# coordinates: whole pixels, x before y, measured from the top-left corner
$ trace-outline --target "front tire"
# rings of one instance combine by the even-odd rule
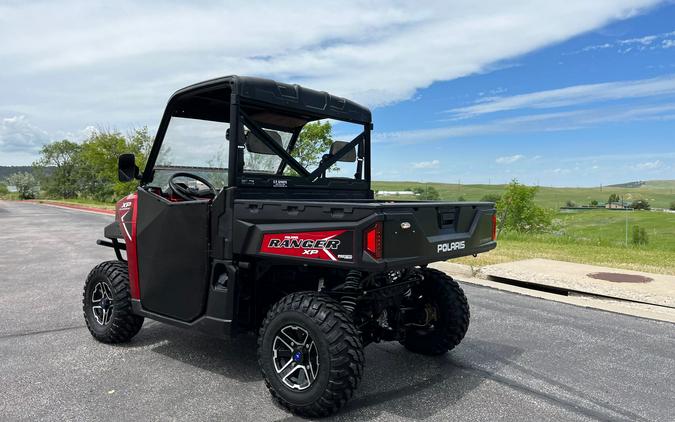
[[[426,355],[441,355],[451,350],[461,342],[468,329],[470,318],[469,304],[459,284],[449,276],[438,270],[426,268],[423,273],[425,278],[422,288],[420,304],[424,309],[427,319],[425,326],[411,326],[407,328],[405,338],[401,342],[407,349],[415,353]]]
[[[342,306],[331,298],[316,292],[301,292],[288,295],[272,306],[262,324],[258,340],[258,360],[266,384],[272,396],[279,405],[295,414],[308,417],[321,417],[334,413],[352,396],[360,381],[363,372],[364,356],[360,335]]]
[[[127,263],[120,261],[106,261],[96,266],[89,274],[85,284],[83,296],[83,311],[87,327],[94,338],[100,342],[109,343],[118,343],[127,342],[139,332],[145,318],[132,313],[128,271]]]

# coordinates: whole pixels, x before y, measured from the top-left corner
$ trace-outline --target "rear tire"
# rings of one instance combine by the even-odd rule
[[[364,358],[363,348],[360,336],[344,309],[338,302],[317,292],[300,292],[288,295],[272,306],[262,324],[258,340],[258,360],[266,385],[276,402],[282,407],[295,414],[308,417],[321,417],[334,413],[352,396],[360,381],[363,372]]]
[[[83,300],[83,311],[87,327],[94,338],[99,341],[106,343],[118,343],[127,342],[139,332],[145,318],[132,313],[128,271],[128,263],[121,261],[107,261],[98,265],[89,273],[84,287]]]
[[[435,314],[435,319],[429,323],[427,327],[408,327],[405,337],[401,342],[407,349],[415,353],[427,355],[441,355],[452,349],[462,341],[468,329],[470,318],[469,304],[459,284],[449,276],[438,270],[428,268],[423,271],[425,279],[423,284],[421,305],[432,309]]]

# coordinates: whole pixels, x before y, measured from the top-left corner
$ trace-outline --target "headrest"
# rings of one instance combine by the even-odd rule
[[[340,159],[337,161],[344,162],[356,162],[356,150],[353,146],[349,152],[348,152]],[[331,146],[330,151],[330,155],[334,155],[343,148],[350,143],[343,141],[335,141]]]
[[[268,155],[276,155],[264,142],[257,137],[251,132],[245,134],[246,140],[246,147],[249,152],[254,153]],[[266,134],[270,136],[276,143],[283,147],[282,139],[279,133],[275,131],[271,130],[264,130]]]

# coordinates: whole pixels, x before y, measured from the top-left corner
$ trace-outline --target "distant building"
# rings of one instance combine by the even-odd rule
[[[377,191],[376,194],[379,195],[385,196],[396,195],[417,195],[417,194],[411,191]]]
[[[605,208],[608,209],[625,209],[630,208],[619,202],[611,202],[606,204],[605,203]]]

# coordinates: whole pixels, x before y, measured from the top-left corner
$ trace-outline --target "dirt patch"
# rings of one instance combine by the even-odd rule
[[[591,278],[613,282],[622,283],[645,283],[653,281],[653,279],[645,276],[630,274],[623,273],[602,272],[590,273],[586,275]]]

